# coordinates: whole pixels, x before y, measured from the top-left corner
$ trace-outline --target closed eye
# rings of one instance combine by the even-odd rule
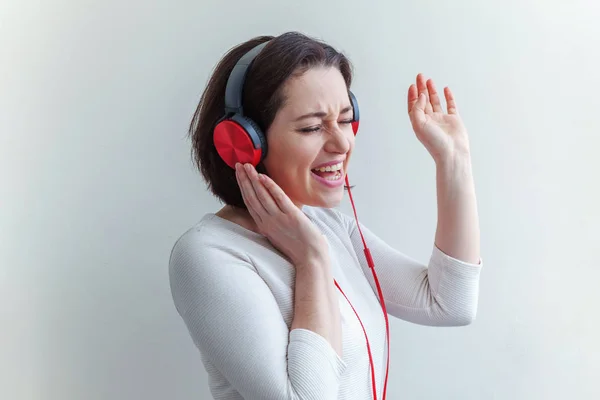
[[[317,127],[303,128],[298,130],[301,132],[309,133],[311,132],[315,132],[319,130],[320,128],[320,126],[315,126]]]
[[[319,124],[318,126],[310,127],[299,129],[300,132],[308,133],[320,131],[321,127]],[[345,119],[347,120],[340,121],[339,124],[342,124],[347,125],[352,123],[352,119]]]

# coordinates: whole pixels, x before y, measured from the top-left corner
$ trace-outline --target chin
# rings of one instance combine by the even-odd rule
[[[305,204],[312,207],[331,208],[338,206],[342,202],[344,195],[344,188],[343,181],[332,187],[328,187],[320,182],[315,181],[313,177],[309,177],[309,184],[307,188]]]
[[[311,175],[300,178],[296,177],[287,177],[281,180],[287,183],[295,181],[295,185],[279,185],[296,205],[305,205],[310,207],[331,208],[337,207],[343,200],[344,196],[344,186],[343,181],[334,185],[327,185],[315,180]],[[303,182],[304,184],[299,185],[298,182]]]
[[[325,208],[333,208],[338,206],[342,202],[344,195],[344,191],[343,187],[338,189],[333,192],[325,194],[320,194],[314,193],[306,203],[307,206]]]

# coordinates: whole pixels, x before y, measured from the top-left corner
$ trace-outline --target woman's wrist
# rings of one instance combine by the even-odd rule
[[[312,271],[323,271],[327,269],[329,265],[329,257],[324,254],[313,254],[315,255],[310,255],[295,263],[296,269],[300,269]]]

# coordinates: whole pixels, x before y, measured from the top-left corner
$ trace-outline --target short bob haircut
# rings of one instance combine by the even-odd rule
[[[313,67],[335,67],[340,71],[349,90],[352,79],[352,66],[347,57],[322,41],[297,32],[288,32],[278,36],[259,36],[231,48],[223,57],[214,69],[191,121],[189,135],[191,139],[193,160],[204,178],[210,191],[225,204],[244,209],[246,208],[233,170],[220,158],[213,143],[213,130],[217,122],[224,116],[225,90],[228,77],[234,66],[243,55],[256,46],[266,41],[270,41],[256,57],[247,74],[243,94],[243,107],[245,115],[253,119],[268,138],[268,131],[280,107],[284,104],[283,86],[290,77],[301,75]],[[269,174],[261,162],[256,168],[258,172]]]

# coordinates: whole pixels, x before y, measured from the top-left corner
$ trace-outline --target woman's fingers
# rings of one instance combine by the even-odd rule
[[[264,185],[263,181],[260,180],[257,172],[254,167],[250,164],[245,164],[244,167],[245,170],[254,190],[255,195],[261,204],[264,210],[270,215],[275,215],[281,211],[278,205],[267,188]]]
[[[254,212],[260,216],[260,221],[269,215],[274,216],[278,213],[289,213],[295,211],[296,207],[289,197],[285,193],[271,178],[263,174],[259,175],[253,166],[249,164],[243,165],[239,164],[236,168],[236,174],[244,200],[250,212]]]
[[[425,78],[423,74],[419,73],[417,76],[417,86],[418,92],[419,94],[423,93],[426,97],[426,101],[425,112],[426,114],[430,114],[433,110],[432,106],[430,102],[430,94],[429,94]]]
[[[427,80],[427,86],[430,97],[430,100],[432,108],[434,112],[443,112],[443,109],[440,102],[440,98],[439,97],[434,83],[432,79],[428,79],[430,80]]]
[[[449,87],[445,87],[444,92],[447,106],[447,110],[448,114],[458,114],[458,111],[454,97]]]
[[[267,189],[279,208],[283,213],[290,213],[296,207],[289,197],[285,193],[271,178],[266,175],[261,174],[260,178],[265,188]]]
[[[419,96],[419,94],[417,88],[415,84],[411,84],[409,87],[408,92],[407,105],[408,103],[408,111],[410,114],[418,100]]]
[[[428,102],[424,93],[419,93],[415,84],[413,84],[409,87],[408,94],[408,99],[409,117],[414,129],[421,126],[425,123],[426,119],[425,110]]]
[[[266,216],[267,213],[256,194],[254,188],[246,171],[241,164],[236,164],[236,176],[244,202],[247,206],[248,210],[257,223],[262,222],[262,217]]]

